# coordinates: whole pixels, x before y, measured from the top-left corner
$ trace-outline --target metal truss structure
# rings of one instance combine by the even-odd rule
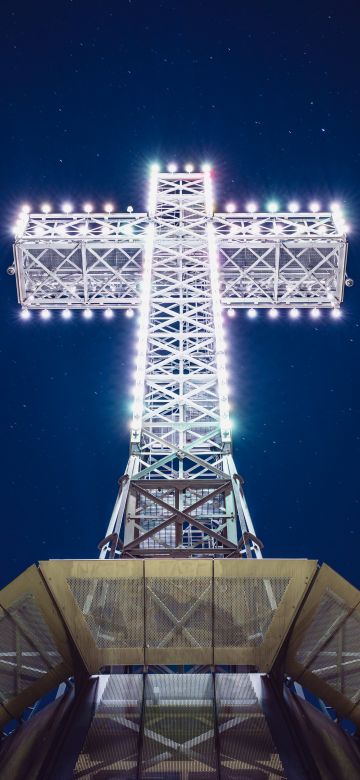
[[[347,245],[343,222],[339,214],[321,213],[214,213],[211,171],[196,173],[163,173],[151,170],[148,214],[24,214],[18,223],[15,247],[15,265],[19,301],[28,308],[139,308],[139,338],[129,461],[105,537],[100,544],[100,557],[192,556],[261,556],[261,543],[256,537],[232,454],[225,346],[222,317],[223,307],[338,307],[343,297]]]
[[[149,213],[22,214],[15,228],[16,236],[14,251],[19,303],[28,308],[123,308],[140,306],[145,246],[149,222]],[[210,213],[216,247],[219,258],[219,289],[221,305],[237,308],[258,307],[334,307],[342,302],[346,262],[346,227],[340,213],[329,213]],[[211,174],[156,174],[152,175],[152,188],[156,176],[160,190],[166,185],[173,195],[185,186],[202,199],[197,185]],[[194,229],[189,241],[199,232]],[[175,230],[172,237],[177,240]]]

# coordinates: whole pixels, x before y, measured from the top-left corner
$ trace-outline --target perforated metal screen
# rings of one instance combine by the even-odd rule
[[[141,674],[121,675],[117,674],[99,678],[98,705],[83,747],[77,761],[73,775],[73,779],[90,780],[97,778],[121,778],[128,780],[138,780],[138,770],[140,742],[139,737],[143,695],[143,678]]]
[[[259,701],[253,682],[256,676],[248,674],[220,674],[215,676],[216,706],[218,721],[221,780],[237,780],[243,778],[287,778],[278,752],[274,745],[270,731]]]
[[[214,694],[212,676],[208,674],[188,675],[155,675],[147,675],[145,688],[144,717],[144,731],[141,758],[141,778],[157,778],[185,777],[197,779],[217,777],[217,761],[215,745]]]
[[[344,715],[360,723],[360,593],[347,583],[327,566],[323,566],[306,603],[295,625],[286,660],[287,671]]]
[[[17,578],[0,592],[0,725],[13,717],[19,717],[24,709],[53,688],[62,680],[69,676],[72,671],[71,653],[63,626],[40,575],[34,565]]]

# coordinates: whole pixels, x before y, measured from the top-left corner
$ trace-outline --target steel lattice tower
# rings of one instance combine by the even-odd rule
[[[138,556],[190,555],[207,556],[261,555],[241,485],[232,456],[225,345],[221,307],[216,242],[212,221],[213,205],[211,174],[207,172],[185,175],[152,173],[150,186],[149,224],[146,229],[133,419],[131,430],[130,457],[107,533],[108,542],[102,547],[101,558],[114,551],[118,536],[123,540],[122,555]]]

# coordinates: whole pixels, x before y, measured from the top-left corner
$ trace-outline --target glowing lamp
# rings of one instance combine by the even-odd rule
[[[342,315],[340,308],[333,308],[331,311],[331,315],[333,319],[340,319]]]
[[[51,212],[51,207],[49,203],[43,203],[41,207],[41,211],[45,214],[47,214]]]
[[[46,321],[50,319],[52,315],[51,311],[47,309],[43,309],[40,313],[41,318]]]
[[[257,317],[257,310],[253,308],[251,308],[247,310],[247,316],[251,319],[253,319]]]
[[[83,312],[83,316],[84,318],[89,320],[90,319],[93,317],[93,313],[91,309],[85,309]]]
[[[246,208],[247,212],[251,213],[255,213],[257,210],[257,204],[253,201],[249,201],[251,202],[247,203]]]
[[[321,314],[320,310],[316,307],[312,309],[311,308],[310,315],[313,318],[311,319],[316,319],[320,318]]]
[[[312,213],[316,213],[319,212],[320,208],[320,205],[318,201],[312,201],[309,206],[310,210]]]
[[[278,310],[276,308],[272,308],[270,309],[269,310],[268,315],[271,319],[275,319],[278,318],[279,314]]]
[[[227,309],[227,315],[231,318],[235,317],[236,316],[236,312],[234,308],[232,307],[231,307]]]
[[[114,313],[112,309],[108,307],[108,308],[105,309],[104,313],[104,317],[107,319],[112,319],[114,315]]]
[[[177,165],[174,163],[170,163],[167,167],[168,172],[171,173],[176,173],[177,169]]]
[[[72,315],[72,311],[69,309],[64,309],[63,311],[62,309],[61,315],[64,320],[68,320],[71,319]]]
[[[271,213],[275,213],[278,211],[279,207],[279,206],[278,202],[273,200],[274,201],[270,201],[267,205],[267,211]]]
[[[191,164],[187,164],[185,167],[185,171],[190,174],[191,173],[194,171],[194,166]]]
[[[67,202],[65,202],[62,206],[62,210],[65,214],[69,214],[72,212],[73,208],[71,203]]]
[[[132,308],[127,308],[125,312],[125,316],[128,318],[132,318],[134,316],[134,312]]]
[[[31,317],[31,313],[27,308],[23,308],[20,313],[20,315],[21,319],[25,320],[29,320]]]
[[[294,213],[298,212],[300,207],[298,202],[296,201],[291,201],[288,206],[288,208],[289,212]]]
[[[225,208],[227,213],[234,213],[236,210],[236,205],[234,202],[231,202],[227,203]]]
[[[298,309],[296,308],[292,308],[291,310],[290,308],[289,314],[290,318],[296,320],[294,319],[298,319],[300,317],[300,313]]]
[[[93,208],[92,204],[88,202],[86,204],[85,202],[83,209],[84,207],[84,212],[88,213],[88,214],[92,212]]]
[[[106,211],[109,215],[114,209],[113,204],[111,203],[106,203],[104,207],[105,213]]]

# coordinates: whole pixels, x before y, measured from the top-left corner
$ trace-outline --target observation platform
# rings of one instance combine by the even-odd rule
[[[300,560],[229,559],[215,560],[55,560],[33,565],[0,592],[0,725],[20,717],[23,711],[71,676],[88,678],[99,673],[115,672],[120,668],[141,673],[164,665],[174,672],[179,667],[195,666],[197,671],[241,670],[262,673],[280,672],[302,684],[339,714],[360,726],[360,592],[326,565],[319,567],[316,561]]]

